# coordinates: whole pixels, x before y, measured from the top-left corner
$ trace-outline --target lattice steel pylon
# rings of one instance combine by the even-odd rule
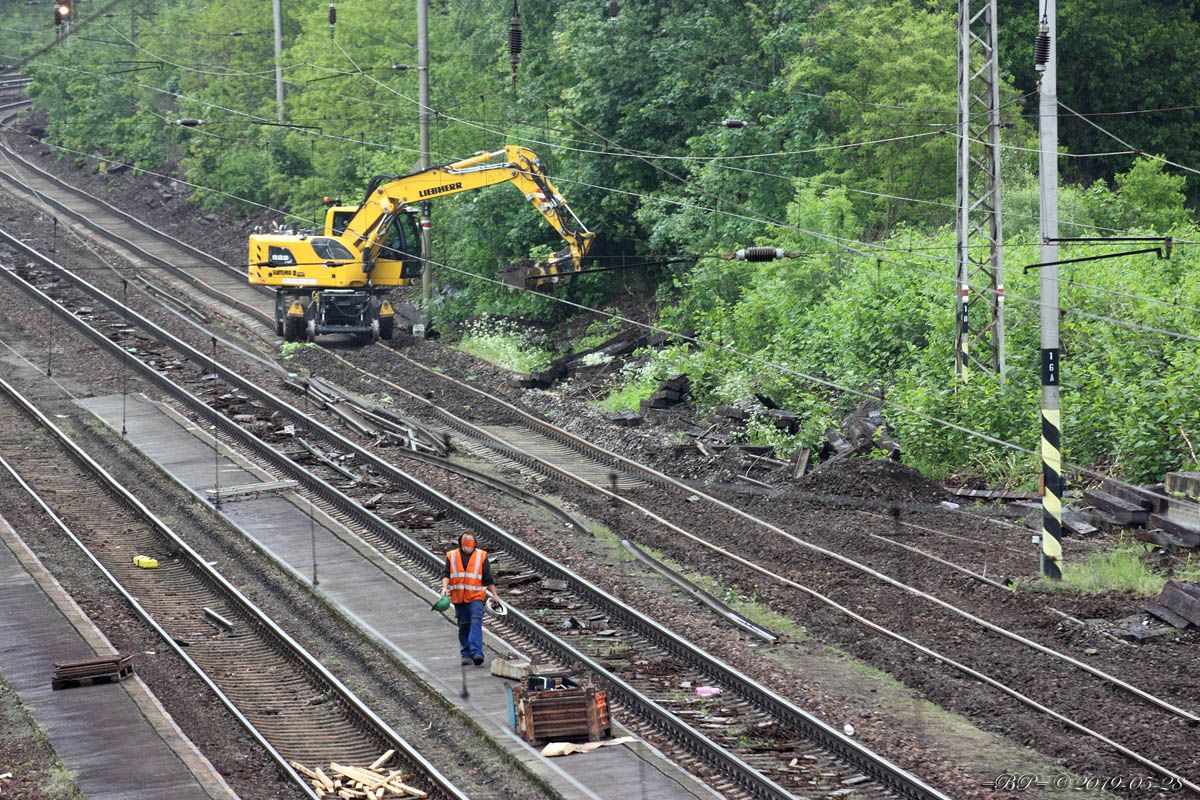
[[[956,374],[965,381],[973,368],[1004,374],[1004,302],[1000,184],[1000,127],[996,0],[959,0],[958,63],[957,251],[958,281],[956,336]]]

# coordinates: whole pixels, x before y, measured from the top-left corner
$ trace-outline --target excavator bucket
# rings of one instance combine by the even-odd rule
[[[532,261],[522,261],[511,265],[496,273],[496,277],[506,284],[518,288],[533,288],[528,285],[531,268],[534,266]]]

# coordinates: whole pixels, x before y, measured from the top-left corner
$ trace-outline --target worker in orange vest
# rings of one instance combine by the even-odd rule
[[[446,564],[442,580],[442,595],[449,595],[450,601],[454,606],[458,627],[462,664],[474,663],[477,667],[484,663],[482,626],[484,611],[484,601],[489,591],[496,604],[500,602],[491,573],[486,551],[477,548],[474,533],[467,531],[460,535],[458,548],[446,552]]]

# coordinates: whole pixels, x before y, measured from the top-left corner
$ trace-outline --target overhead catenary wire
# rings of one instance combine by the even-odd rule
[[[612,193],[630,195],[656,202],[668,203],[682,207],[722,214],[771,226],[784,228],[831,242],[845,251],[866,257],[877,258],[879,251],[950,263],[954,263],[952,259],[925,255],[912,250],[859,241],[808,230],[791,224],[768,218],[763,218],[690,203],[675,199],[647,195],[584,182],[563,176],[554,176],[556,180],[566,183],[574,183]],[[1077,310],[1067,313],[1113,324],[1122,327],[1184,339],[1200,341],[1200,337],[1184,333]],[[117,80],[225,111],[240,117],[273,124],[273,121],[248,112],[242,112],[135,81],[117,78]],[[400,151],[416,152],[410,148],[406,148],[317,132],[310,134],[318,137],[369,145]],[[240,200],[297,219],[305,219],[294,214],[241,198],[211,187],[205,187],[181,181],[188,185]],[[954,277],[917,269],[905,264],[899,264],[902,268],[922,273],[945,281],[957,281]],[[1037,300],[1006,292],[1006,298],[1034,305],[1038,304]],[[100,158],[106,157],[95,154],[87,154],[67,148],[60,149]],[[417,102],[400,93],[394,92],[413,103]],[[872,253],[859,248],[871,248],[878,252]],[[888,261],[894,265],[899,262]],[[219,139],[228,137],[214,136]]]
[[[1130,152],[1200,176],[1200,170],[1169,160],[1163,156],[1150,153],[1137,146],[1131,144],[1092,120],[1059,101],[1058,105],[1102,133],[1130,150]]]
[[[650,330],[673,335],[706,347],[715,347],[813,383],[841,392],[877,401],[884,405],[979,439],[1032,456],[1037,455],[1035,451],[943,419],[895,403],[873,394],[801,372],[756,356],[744,353],[734,348],[695,337],[686,337],[674,331],[629,319],[621,315],[589,307],[555,296],[549,296],[554,301]],[[222,195],[307,222],[304,218],[219,190],[192,183],[180,181],[190,186]],[[522,289],[476,273],[458,268],[441,260],[437,265],[450,271],[511,289]],[[1063,462],[1078,473],[1097,479],[1110,477],[1068,462]],[[67,148],[58,148],[66,151],[86,155],[80,151]],[[152,172],[145,172],[167,178],[171,177]],[[932,273],[928,273],[937,277],[945,277]]]
[[[1129,323],[1100,315],[1093,315],[1086,312],[1073,312],[1085,316],[1089,316],[1095,319],[1109,321],[1122,325],[1150,332],[1160,333],[1160,334],[1177,336],[1183,338],[1194,338],[1176,331],[1171,331],[1151,326],[1141,325],[1133,323]],[[790,227],[799,232],[817,236],[832,241],[836,244],[844,246],[853,240],[845,239],[841,237],[835,237],[801,229],[796,226],[789,226],[776,220],[766,219],[758,219],[751,217],[740,215],[745,219],[749,219],[766,224],[786,227]],[[389,91],[403,98],[409,102],[421,105],[415,100],[394,89],[383,84],[370,76],[365,75],[359,66],[349,54],[338,44],[339,49],[347,59],[355,68],[359,74],[379,84]],[[202,104],[213,106],[237,115],[254,119],[258,119],[256,115],[253,115],[246,112],[238,112],[232,109],[228,109],[193,98],[186,98],[182,95],[178,93],[165,92],[167,90],[159,90],[183,99],[189,99]],[[910,255],[914,255],[912,250],[907,251],[900,249],[887,247],[873,243],[854,242],[862,246],[900,253],[906,253]],[[621,147],[628,152],[626,153],[631,157],[639,158],[643,160],[652,159],[658,157],[652,154],[644,154]],[[685,179],[677,176],[659,167],[658,168],[666,174],[670,174],[672,177],[690,187],[697,188]],[[127,81],[135,85],[158,90],[158,87],[153,87],[134,81]],[[1029,301],[1029,299],[1010,294],[1009,297],[1019,301]],[[674,202],[678,203],[679,201],[672,201],[662,198],[657,197],[653,198],[646,198],[664,202]],[[620,191],[607,187],[601,187],[597,186],[594,188],[599,188],[606,191],[615,192]],[[208,134],[219,139],[230,140],[230,137],[224,137]],[[612,155],[611,151],[595,151],[605,155]],[[382,147],[387,147],[387,145],[380,143],[372,143]],[[346,140],[346,137],[329,137]],[[949,263],[951,259],[939,259]],[[1090,285],[1079,283],[1078,285],[1086,287]],[[356,140],[361,144],[365,141],[363,139]],[[872,144],[882,140],[876,140],[868,143]],[[718,209],[703,209],[711,211],[718,211]],[[404,149],[402,148],[397,148],[393,144],[392,149]],[[323,132],[316,135],[324,137]],[[644,197],[648,197],[637,193],[632,193]],[[809,151],[791,151],[794,152],[811,152]],[[728,215],[729,212],[719,211]],[[866,254],[855,250],[861,255]],[[349,141],[357,141],[350,138]],[[945,278],[945,276],[935,276],[938,277]],[[601,140],[606,137],[600,136]],[[465,122],[463,119],[457,121]],[[920,135],[931,135],[929,133]],[[611,141],[605,139],[606,143]],[[456,120],[458,118],[449,117]],[[236,140],[239,141],[248,141],[246,140]],[[954,280],[952,277],[947,279]],[[1152,298],[1143,298],[1147,300]],[[594,131],[589,131],[594,134]],[[552,144],[550,146],[557,146]],[[927,273],[932,275],[934,273]],[[680,203],[682,205],[687,205]]]

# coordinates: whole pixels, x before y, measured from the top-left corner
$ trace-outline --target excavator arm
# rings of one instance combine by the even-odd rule
[[[377,179],[373,181],[363,202],[347,223],[341,236],[352,238],[362,254],[364,272],[369,273],[379,255],[385,233],[393,218],[411,204],[433,200],[506,182],[512,182],[568,245],[545,262],[522,268],[521,283],[532,282],[535,286],[567,280],[570,273],[580,269],[594,236],[578,218],[542,170],[539,159],[531,150],[512,145],[493,152],[482,152],[463,160],[393,179]]]

